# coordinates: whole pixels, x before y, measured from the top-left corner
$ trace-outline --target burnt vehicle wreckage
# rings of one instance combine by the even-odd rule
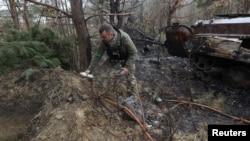
[[[176,23],[172,25],[165,28],[166,40],[164,44],[154,40],[148,41],[151,43],[162,45],[166,47],[169,54],[175,56],[179,57],[188,58],[190,62],[191,67],[194,72],[199,72],[206,73],[215,69],[219,69],[224,72],[221,73],[223,82],[234,88],[243,88],[250,89],[250,22],[250,14],[228,14],[226,15],[216,15],[214,19],[206,20],[200,20],[190,27]]]

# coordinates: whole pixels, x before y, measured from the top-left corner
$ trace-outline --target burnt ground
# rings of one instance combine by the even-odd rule
[[[102,83],[97,79],[91,80],[80,76],[79,73],[56,69],[39,70],[17,71],[4,75],[0,76],[0,85],[1,89],[0,94],[0,140],[7,141],[82,141],[101,141],[105,140],[116,141],[141,141],[145,140],[164,141],[196,140],[207,141],[207,125],[212,124],[250,124],[250,115],[249,90],[245,89],[234,89],[224,84],[220,78],[222,72],[216,70],[201,77],[195,77],[194,72],[189,66],[189,62],[187,59],[169,56],[164,48],[152,47],[147,50],[139,49],[139,56],[136,63],[137,70],[136,75],[140,92],[141,105],[145,114],[145,121],[140,124],[127,115],[126,108],[116,105],[117,97],[126,95],[126,87],[116,87],[121,83],[115,78],[110,79],[108,87],[103,87]]]

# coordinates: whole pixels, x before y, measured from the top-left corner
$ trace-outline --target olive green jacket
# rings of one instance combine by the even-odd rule
[[[119,29],[119,30],[121,34],[121,38],[116,32],[115,35],[119,38],[116,38],[115,42],[111,41],[113,43],[109,45],[112,47],[115,47],[120,46],[120,38],[122,39],[123,45],[127,50],[128,54],[128,57],[124,67],[128,68],[129,72],[131,70],[129,69],[134,69],[136,57],[137,57],[137,49],[135,45],[128,34],[123,31]],[[102,41],[101,43],[92,59],[88,68],[91,72],[94,70],[95,66],[97,66],[102,57],[106,50],[105,49],[106,47],[104,43]]]

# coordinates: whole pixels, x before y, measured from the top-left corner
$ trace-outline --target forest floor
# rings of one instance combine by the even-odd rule
[[[214,72],[208,75],[206,81],[195,77],[187,59],[170,56],[162,49],[152,47],[147,50],[139,49],[139,56],[136,63],[137,70],[136,74],[140,96],[140,103],[144,115],[143,121],[138,121],[138,118],[132,119],[128,109],[122,105],[117,104],[117,98],[122,95],[125,100],[127,89],[114,78],[110,79],[109,86],[105,87],[96,79],[90,79],[81,77],[79,73],[67,71],[61,69],[33,70],[31,74],[24,74],[23,71],[17,71],[4,75],[0,76],[0,141],[86,141],[144,141],[148,140],[153,141],[192,141],[196,140],[207,141],[207,128],[209,124],[250,124],[250,99],[249,90],[243,89],[234,89],[227,86],[222,82],[219,76],[222,72]]]

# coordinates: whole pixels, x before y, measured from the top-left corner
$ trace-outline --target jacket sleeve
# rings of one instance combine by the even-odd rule
[[[88,70],[92,71],[90,72],[94,71],[95,67],[97,66],[103,55],[105,50],[104,49],[104,45],[101,43],[97,50],[93,56],[91,60],[90,64],[88,68]]]
[[[125,67],[127,67],[129,70],[134,68],[135,62],[137,55],[137,49],[135,45],[128,34],[122,31],[121,30],[122,34],[122,37],[125,49],[126,48],[127,48],[128,54],[128,58],[126,62]]]

